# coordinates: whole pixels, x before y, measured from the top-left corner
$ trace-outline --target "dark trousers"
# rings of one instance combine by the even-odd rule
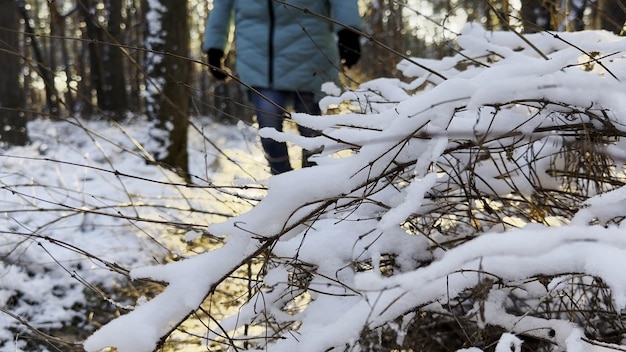
[[[254,105],[259,129],[267,127],[272,128],[282,132],[285,115],[284,111],[289,105],[293,104],[293,111],[300,113],[306,113],[312,115],[321,115],[320,109],[314,98],[314,94],[310,92],[281,91],[265,89],[257,89],[257,92],[251,92],[251,100]],[[261,138],[261,144],[273,175],[278,174],[292,170],[286,143],[284,142],[278,142],[270,138]],[[314,130],[300,126],[298,126],[299,133],[303,136],[312,137],[319,134]],[[309,166],[308,158],[312,153],[304,149],[302,163],[303,167]]]

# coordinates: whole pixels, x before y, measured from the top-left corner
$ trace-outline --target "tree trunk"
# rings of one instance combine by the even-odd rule
[[[189,97],[188,86],[190,81],[189,72],[189,33],[187,5],[186,0],[160,0],[160,6],[151,8],[152,13],[150,25],[155,25],[155,28],[150,28],[147,43],[149,51],[146,61],[149,76],[148,83],[148,114],[154,121],[155,131],[151,131],[153,136],[161,145],[162,149],[156,152],[156,159],[174,170],[188,181],[189,179],[188,157],[187,150],[187,139],[189,104]],[[159,3],[156,1],[151,1],[152,6]]]
[[[65,17],[60,13],[56,2],[49,1],[48,4],[48,8],[50,15],[50,35],[51,33],[50,44],[51,70],[56,68],[55,59],[58,56],[61,61],[59,63],[59,68],[63,69],[65,73],[66,82],[66,89],[63,95],[65,100],[61,102],[69,111],[73,111],[76,106],[75,95],[72,89],[73,82],[75,84],[72,69],[72,61],[69,56],[68,42],[65,38],[67,32],[66,27]],[[62,92],[59,92],[59,99],[61,96]]]
[[[100,112],[118,121],[123,119],[125,113],[128,109],[128,99],[126,91],[123,50],[119,45],[123,43],[122,30],[122,0],[108,0],[103,8],[107,8],[108,13],[107,30],[98,22],[96,4],[91,0],[79,0],[79,8],[86,24],[86,36],[89,40],[90,79],[94,90],[98,108]]]
[[[521,1],[521,16],[523,21],[524,31],[526,33],[532,33],[539,32],[543,30],[555,30],[555,25],[554,25],[556,10],[553,0],[529,0],[527,1]]]
[[[38,74],[43,80],[47,106],[50,114],[54,116],[58,114],[60,110],[58,94],[54,85],[54,73],[46,63],[41,46],[40,45],[39,39],[36,35],[34,27],[23,0],[16,0],[12,2],[12,9],[17,3],[17,10],[24,20],[24,32],[29,36],[33,54],[35,61],[35,69]],[[3,12],[3,16],[13,12],[10,11]]]
[[[89,80],[91,89],[86,91],[88,95],[86,98],[89,104],[95,103],[100,106],[104,92],[104,84],[103,80],[104,72],[101,47],[102,39],[102,32],[93,15],[96,11],[92,0],[78,0],[78,9],[85,23],[84,37],[87,41],[88,45],[89,61]]]
[[[146,79],[144,68],[145,68],[145,52],[141,50],[130,50],[129,54],[131,58],[132,63],[126,67],[127,71],[126,77],[128,78],[127,83],[129,86],[129,111],[138,112],[144,113],[146,108],[144,95],[145,91]],[[145,47],[146,30],[147,24],[146,13],[148,6],[146,0],[141,0],[137,1],[133,1],[128,4],[127,13],[126,44],[130,47],[134,47],[141,48]]]
[[[106,42],[111,44],[103,46],[103,64],[107,68],[104,72],[102,97],[99,96],[100,108],[106,112],[111,113],[115,120],[122,120],[126,111],[128,111],[128,99],[126,89],[123,48],[120,45],[124,44],[122,29],[122,0],[108,0],[108,32],[106,35]]]
[[[21,70],[19,36],[20,29],[18,8],[15,0],[0,0],[0,41],[0,145],[24,145],[28,143],[28,139],[25,114],[23,110],[25,101],[23,91],[21,88],[20,77]]]
[[[601,0],[600,3],[600,16],[601,28],[607,30],[611,31],[616,34],[624,34],[623,31],[624,24],[626,21],[626,0]]]

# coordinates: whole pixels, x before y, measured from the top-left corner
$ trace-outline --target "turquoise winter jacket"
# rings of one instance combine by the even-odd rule
[[[206,52],[212,48],[227,52],[231,25],[235,25],[234,38],[236,49],[236,66],[240,79],[250,87],[280,90],[320,92],[321,84],[328,81],[337,81],[339,64],[336,33],[344,27],[326,19],[328,18],[347,26],[359,29],[361,25],[357,0],[285,0],[280,2],[271,0],[214,0],[212,10],[207,21],[202,49]]]

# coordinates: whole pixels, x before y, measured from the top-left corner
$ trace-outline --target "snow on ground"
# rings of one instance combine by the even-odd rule
[[[84,304],[83,291],[87,289],[81,281],[97,286],[105,292],[113,290],[124,279],[106,265],[118,265],[125,270],[155,264],[165,256],[187,256],[184,238],[196,238],[211,221],[223,221],[221,214],[230,215],[251,206],[227,201],[219,186],[233,184],[233,178],[242,174],[254,185],[251,175],[262,179],[268,176],[256,140],[256,133],[252,128],[220,125],[206,120],[193,121],[220,150],[211,147],[199,133],[190,132],[190,165],[192,174],[196,175],[197,188],[185,187],[180,178],[171,172],[145,162],[140,145],[150,149],[146,122],[139,119],[122,127],[103,121],[78,121],[70,118],[69,122],[45,120],[35,120],[29,123],[30,146],[9,148],[0,155],[0,256],[0,306],[38,329],[59,328],[79,317],[85,320],[87,312],[76,307]],[[0,312],[0,350],[7,348],[17,351],[24,345],[12,329],[19,325],[16,318]],[[245,176],[239,168],[224,160],[223,152],[249,172]],[[177,231],[166,222],[187,224],[190,228]],[[204,180],[210,180],[214,188],[207,188]]]

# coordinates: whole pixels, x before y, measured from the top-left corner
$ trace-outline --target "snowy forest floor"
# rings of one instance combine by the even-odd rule
[[[161,290],[162,284],[150,282],[133,282],[124,277],[128,270],[157,262],[172,261],[207,250],[216,244],[197,234],[203,232],[208,224],[249,209],[263,191],[257,182],[269,177],[253,126],[213,123],[208,119],[195,119],[189,137],[190,168],[196,184],[188,187],[174,173],[145,161],[143,153],[150,150],[146,121],[138,118],[122,126],[105,121],[71,119],[67,121],[35,120],[29,123],[30,145],[6,149],[1,155],[0,229],[1,276],[0,297],[4,312],[0,315],[0,350],[34,351],[35,345],[45,346],[50,339],[37,340],[26,326],[18,324],[18,319],[3,313],[10,312],[28,321],[32,328],[40,329],[58,338],[79,342],[109,320],[128,311],[127,306],[142,296],[150,298]],[[193,232],[194,240],[187,240],[186,235]],[[241,192],[248,199],[238,197]]]

